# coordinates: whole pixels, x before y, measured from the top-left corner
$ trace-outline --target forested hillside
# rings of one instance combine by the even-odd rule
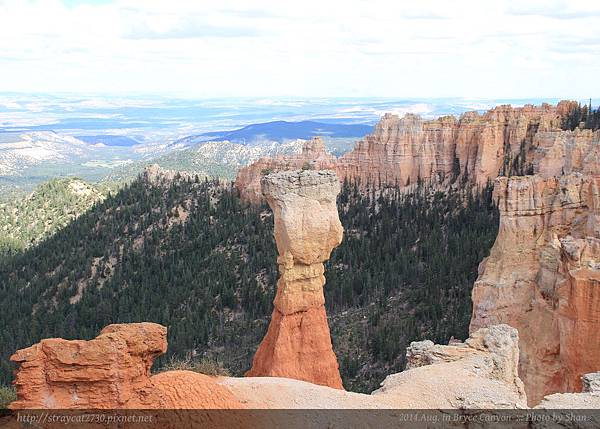
[[[45,337],[92,338],[108,323],[152,320],[169,327],[169,351],[156,365],[165,365],[171,356],[219,361],[235,375],[242,375],[249,367],[254,353],[267,328],[277,274],[275,244],[272,235],[272,215],[267,207],[244,208],[230,185],[199,179],[182,178],[171,181],[137,180],[101,202],[44,242],[19,254],[1,259],[0,269],[0,353],[0,382],[7,383],[11,378],[10,354]],[[346,231],[343,244],[335,250],[327,266],[326,299],[334,344],[346,388],[358,391],[370,391],[389,373],[403,369],[405,348],[413,340],[428,338],[437,342],[466,337],[471,308],[470,292],[479,264],[494,241],[498,224],[497,212],[491,203],[491,190],[436,192],[421,185],[408,194],[391,190],[363,195],[346,183],[339,198],[340,215]]]
[[[30,194],[24,197],[15,197],[0,203],[0,254],[10,252],[19,251],[35,243],[67,225],[75,218],[88,210],[95,202],[103,199],[108,192],[108,185],[99,186],[90,184],[78,178],[63,178],[51,180],[40,185]]]

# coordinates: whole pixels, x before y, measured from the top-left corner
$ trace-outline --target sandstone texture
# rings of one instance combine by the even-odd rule
[[[408,367],[406,371],[388,376],[380,388],[370,395],[355,393],[288,379],[259,377],[243,378],[222,378],[220,382],[232,391],[236,398],[251,408],[300,409],[387,409],[426,409],[475,408],[479,409],[502,408],[527,408],[523,385],[518,376],[518,335],[516,330],[504,324],[479,330],[463,343],[456,343],[452,345],[434,345],[431,341],[413,342],[407,351]]]
[[[189,371],[171,371],[151,376],[150,369],[155,358],[167,350],[166,327],[153,323],[112,324],[103,329],[98,337],[88,341],[53,338],[44,340],[28,348],[17,351],[10,359],[19,365],[16,375],[17,400],[9,406],[13,409],[170,409],[183,408],[222,409],[245,408],[227,389],[218,384],[213,377]]]
[[[500,212],[500,223],[498,236],[488,258],[481,263],[479,276],[473,290],[473,312],[470,331],[504,322],[518,329],[520,337],[520,375],[525,384],[530,404],[536,404],[546,395],[557,392],[580,392],[582,375],[600,369],[600,177],[574,173],[569,175],[545,178],[540,175],[496,179],[494,192]]]
[[[476,112],[467,112],[458,119],[450,115],[433,120],[424,120],[418,116],[409,114],[402,118],[387,113],[377,125],[373,134],[358,142],[354,150],[344,155],[338,160],[337,170],[339,178],[377,186],[388,185],[408,186],[422,180],[443,183],[460,179],[483,185],[497,177],[505,163],[515,163],[515,159],[520,156],[523,166],[533,163],[533,152],[535,136],[542,131],[552,131],[557,135],[561,134],[560,128],[563,118],[574,106],[573,102],[564,101],[555,106],[544,104],[540,106],[527,105],[515,108],[509,105],[498,106],[481,115]],[[538,157],[543,157],[541,150]]]
[[[264,201],[261,185],[261,181],[262,177],[269,173],[284,170],[292,170],[304,168],[308,168],[320,170],[335,169],[336,163],[336,157],[327,153],[322,138],[316,137],[311,140],[305,142],[300,154],[288,155],[282,155],[271,158],[265,157],[248,166],[244,167],[239,170],[236,178],[235,185],[243,200],[253,204],[257,204]]]
[[[585,374],[582,378],[582,384],[583,386],[582,393],[557,393],[545,397],[536,408],[557,409],[566,409],[571,410],[584,408],[600,409],[600,372]]]
[[[557,106],[550,105],[514,107],[507,105],[498,106],[483,114],[468,112],[457,118],[447,115],[430,121],[409,113],[402,118],[392,114],[384,115],[373,132],[356,143],[355,148],[338,159],[326,153],[323,143],[318,138],[306,143],[303,154],[262,159],[240,170],[236,179],[236,186],[243,200],[252,203],[262,202],[260,177],[269,172],[296,169],[304,165],[317,169],[334,169],[340,180],[358,183],[362,186],[412,186],[420,180],[447,185],[459,180],[481,185],[493,180],[502,172],[534,173],[547,177],[562,173],[600,171],[599,130],[594,133],[589,130],[562,131],[560,127],[564,119],[577,103],[562,100]]]
[[[325,170],[294,170],[275,173],[263,177],[261,184],[263,193],[274,214],[274,231],[278,252],[279,278],[272,317],[267,334],[260,345],[254,358],[252,368],[246,375],[251,377],[264,376],[292,378],[341,389],[342,384],[336,357],[333,351],[324,303],[323,287],[325,283],[323,262],[329,259],[331,251],[342,242],[343,231],[336,206],[336,197],[340,190],[339,182],[334,172]]]
[[[515,408],[527,408],[527,402],[523,384],[518,375],[519,341],[517,330],[506,325],[497,325],[475,331],[464,343],[454,343],[450,345],[434,345],[431,341],[413,342],[407,350],[407,370],[388,376],[384,381],[381,388],[372,395],[382,395],[393,407],[398,399],[405,407],[420,408],[439,408],[443,409],[456,408],[480,409]]]
[[[535,135],[529,158],[532,165],[532,172],[545,178],[578,172],[585,174],[600,174],[600,130],[594,132],[585,129],[581,130],[577,128],[573,131],[549,131],[539,132]]]
[[[146,414],[154,417],[153,425],[123,426],[172,428],[179,427],[259,427],[284,425],[288,427],[335,426],[357,425],[353,418],[362,417],[366,426],[381,427],[382,422],[395,428],[399,421],[398,409],[456,409],[463,410],[520,409],[527,407],[523,385],[518,375],[519,338],[516,330],[506,325],[497,325],[475,331],[464,343],[454,342],[449,345],[436,345],[429,341],[413,342],[407,350],[407,371],[388,376],[380,388],[371,394],[360,394],[289,378],[269,377],[212,377],[189,371],[171,371],[149,376],[148,369],[154,357],[165,350],[165,327],[150,323],[108,325],[97,338],[89,341],[49,339],[17,352],[14,360],[20,365],[17,374],[17,400],[9,406],[13,409],[144,409]],[[551,395],[543,399],[539,407],[575,409],[600,407],[600,372],[583,376],[584,392]],[[298,410],[371,409],[383,410],[374,414],[358,415],[328,412],[324,414],[298,413],[283,414],[253,413],[202,413],[176,412],[180,409],[243,409],[247,410],[282,409]],[[153,415],[151,410],[172,409],[171,413]]]

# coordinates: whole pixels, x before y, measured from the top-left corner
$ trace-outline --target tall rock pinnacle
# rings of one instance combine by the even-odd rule
[[[329,259],[332,250],[341,243],[343,232],[336,206],[336,197],[340,190],[339,181],[333,171],[293,170],[266,175],[261,181],[262,191],[274,213],[275,235],[279,255],[278,260],[280,274],[271,322],[267,333],[259,347],[253,361],[253,366],[246,376],[268,376],[292,378],[341,389],[342,385],[338,364],[333,349],[324,304],[323,286],[325,282],[323,262]]]

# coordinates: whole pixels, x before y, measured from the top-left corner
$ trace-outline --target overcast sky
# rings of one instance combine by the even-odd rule
[[[0,0],[0,91],[37,92],[79,92],[109,94],[135,93],[198,97],[221,96],[263,96],[466,97],[499,98],[529,97],[574,98],[600,97],[600,1],[462,1],[301,0],[212,0],[208,1],[100,0]]]

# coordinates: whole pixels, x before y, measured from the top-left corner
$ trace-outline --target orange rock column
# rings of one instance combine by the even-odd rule
[[[292,378],[343,390],[337,359],[333,351],[324,303],[323,287],[325,283],[323,262],[329,259],[332,250],[341,243],[343,232],[336,206],[336,197],[340,190],[339,181],[333,171],[294,170],[266,175],[261,182],[262,191],[274,213],[275,235],[278,251],[279,278],[272,317],[267,333],[256,353],[251,370],[245,376],[267,376]]]

